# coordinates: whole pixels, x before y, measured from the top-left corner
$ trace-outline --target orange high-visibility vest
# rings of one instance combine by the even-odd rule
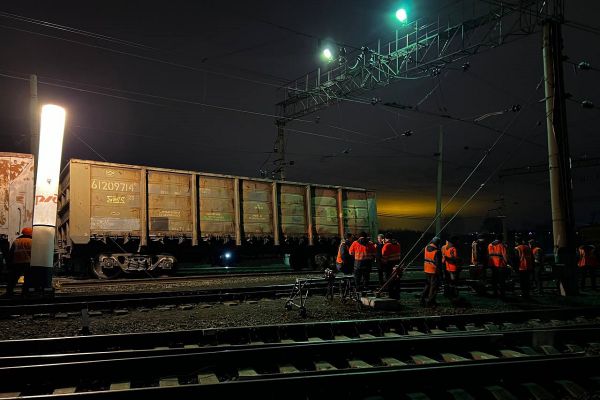
[[[494,245],[493,242],[488,245],[488,265],[494,267],[498,268],[507,266],[507,256],[506,247],[500,242]]]
[[[385,263],[392,262],[396,263],[400,261],[401,251],[401,246],[397,243],[387,242],[389,243],[385,243],[382,249],[382,261]]]
[[[30,263],[31,259],[31,247],[32,239],[29,237],[17,237],[13,243],[14,248],[14,252],[12,258],[12,263],[17,264]]]
[[[515,248],[517,252],[519,259],[519,271],[527,271],[533,267],[533,253],[530,247],[524,244],[520,244]]]
[[[431,243],[425,247],[424,254],[424,273],[435,274],[437,269],[435,258],[439,250],[435,244]],[[427,250],[429,246],[433,247],[434,249],[430,251]]]
[[[355,261],[370,260],[374,258],[376,251],[375,246],[370,242],[365,245],[360,244],[358,240],[354,241],[350,247],[349,252],[350,255],[354,256]]]
[[[443,262],[446,264],[446,270],[449,272],[456,272],[458,267],[457,262],[455,261],[458,257],[456,247],[449,247],[445,244],[442,249]]]

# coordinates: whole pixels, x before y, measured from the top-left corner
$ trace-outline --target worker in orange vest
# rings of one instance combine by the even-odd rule
[[[522,297],[529,298],[531,273],[532,273],[534,266],[534,262],[532,249],[528,246],[523,238],[519,238],[517,242],[520,243],[515,247],[515,251],[517,256],[520,281],[520,286]]]
[[[354,260],[350,254],[349,249],[354,239],[353,234],[347,232],[345,239],[342,239],[340,244],[338,248],[338,253],[336,259],[336,267],[338,271],[343,273],[348,274],[352,273]]]
[[[542,249],[534,239],[529,240],[529,245],[532,251],[534,267],[533,278],[534,284],[537,289],[538,294],[543,294],[543,285],[542,276],[544,265],[544,253]]]
[[[586,278],[589,274],[591,281],[592,289],[596,291],[596,279],[595,274],[598,267],[598,260],[595,253],[595,248],[590,244],[586,244],[578,247],[578,264],[579,273],[581,277],[581,289],[584,290],[586,282]]]
[[[365,290],[369,283],[370,276],[373,260],[375,257],[376,250],[374,244],[370,241],[366,232],[361,232],[359,238],[353,242],[349,249],[349,254],[354,257],[354,275],[357,291],[361,292]]]
[[[498,291],[500,292],[500,296],[504,299],[506,290],[506,279],[508,271],[508,257],[506,245],[503,242],[503,234],[497,234],[495,240],[488,245],[488,264],[492,271],[492,287],[494,296],[498,296]]]
[[[452,298],[456,298],[458,294],[457,284],[459,271],[460,259],[455,244],[458,243],[458,238],[454,237],[446,241],[446,243],[442,248],[442,261],[445,267],[445,278],[447,288],[446,293],[447,297]]]
[[[30,264],[31,258],[32,228],[26,227],[21,230],[21,235],[14,240],[10,248],[8,256],[8,272],[6,292],[5,297],[12,297],[14,294],[14,289],[20,277],[24,275]]]
[[[380,265],[384,274],[385,282],[391,279],[393,270],[400,263],[401,255],[401,246],[388,232],[384,238],[384,244],[382,248],[381,263]],[[396,276],[388,285],[389,290],[388,290],[390,298],[399,299],[400,293],[400,277]]]
[[[422,306],[433,307],[437,305],[435,298],[437,294],[439,284],[439,280],[442,270],[442,256],[440,248],[441,240],[439,237],[434,237],[424,250],[424,271],[426,279],[424,288],[422,292],[420,302]]]

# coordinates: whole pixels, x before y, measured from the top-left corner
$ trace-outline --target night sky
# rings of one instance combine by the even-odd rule
[[[259,1],[215,2],[94,2],[32,1],[3,2],[0,11],[37,20],[30,22],[0,15],[0,74],[23,78],[38,73],[40,102],[53,102],[67,108],[68,118],[63,158],[78,158],[258,177],[260,169],[273,169],[276,103],[283,99],[279,85],[322,65],[318,55],[322,44],[333,41],[359,47],[378,38],[391,39],[395,29],[390,16],[401,3],[393,1]],[[471,125],[384,106],[385,101],[411,105],[421,102],[420,110],[471,119],[520,104],[524,111],[489,117],[484,123],[501,131],[509,125],[510,136],[503,139],[448,209],[453,212],[504,161],[503,168],[547,163],[543,86],[535,91],[543,75],[540,32],[470,58],[444,69],[439,76],[401,82],[361,96],[382,98],[378,105],[343,102],[304,118],[313,122],[291,122],[286,152],[295,165],[288,169],[288,180],[371,188],[377,191],[382,228],[421,228],[429,224],[435,207],[435,191],[437,138],[440,123],[445,130],[444,198],[449,198],[499,134]],[[550,225],[550,204],[547,172],[499,179],[495,176],[458,218],[452,230],[478,230],[484,217],[497,215],[498,200],[503,194],[510,228],[534,230]],[[600,157],[600,108],[584,109],[576,101],[590,100],[600,107],[600,71],[579,71],[565,62],[566,91],[573,95],[567,109],[572,158]],[[28,152],[28,82],[0,75],[0,151]],[[576,223],[582,225],[600,222],[600,167],[573,170]],[[586,61],[600,70],[600,35],[564,26],[565,54],[572,62]],[[598,27],[600,1],[569,0],[566,9],[567,20]],[[427,18],[455,11],[463,2],[454,0],[423,0],[408,6],[410,18]],[[106,36],[101,38],[40,24],[40,20]],[[381,141],[408,130],[413,130],[413,136]],[[463,73],[461,64],[468,60],[471,69]]]

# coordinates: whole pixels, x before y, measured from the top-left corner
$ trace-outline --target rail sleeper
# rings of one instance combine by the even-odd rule
[[[584,398],[586,391],[581,386],[576,383],[569,380],[557,380],[556,383],[562,387],[569,395],[577,399],[582,398]]]
[[[475,400],[475,398],[469,394],[469,393],[462,389],[451,389],[447,391],[450,394],[454,400]]]
[[[159,384],[160,387],[172,387],[179,386],[179,379],[176,377],[166,377],[160,379]]]
[[[442,357],[445,362],[456,362],[469,361],[468,359],[458,355],[451,353],[444,353],[443,352]]]
[[[494,399],[499,400],[519,400],[515,396],[506,389],[500,386],[489,386],[485,388],[490,392],[490,393]]]
[[[75,387],[66,387],[62,388],[57,388],[53,390],[53,395],[70,394],[75,392],[77,388]]]
[[[197,375],[198,383],[203,385],[206,384],[218,384],[219,380],[217,376],[213,372],[207,371],[208,372],[201,373]]]
[[[111,383],[109,390],[111,391],[122,390],[129,390],[131,387],[131,383],[128,381],[124,382],[121,382]]]
[[[363,368],[370,368],[374,367],[370,364],[365,362],[359,359],[353,359],[348,361],[350,368],[356,369]]]
[[[523,383],[522,385],[531,395],[535,400],[551,400],[556,398],[543,387],[538,384],[533,382]]]

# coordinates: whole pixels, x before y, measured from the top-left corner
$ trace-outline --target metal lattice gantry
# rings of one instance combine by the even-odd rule
[[[563,0],[466,0],[458,3],[460,10],[451,15],[436,18],[430,22],[418,20],[395,32],[395,37],[390,41],[384,42],[380,41],[347,54],[341,48],[337,58],[328,69],[318,68],[283,86],[284,100],[278,103],[278,128],[282,130],[285,123],[325,108],[340,101],[390,84],[405,79],[412,79],[439,74],[446,65],[488,49],[494,48],[535,32],[543,21],[550,19],[563,19]]]

